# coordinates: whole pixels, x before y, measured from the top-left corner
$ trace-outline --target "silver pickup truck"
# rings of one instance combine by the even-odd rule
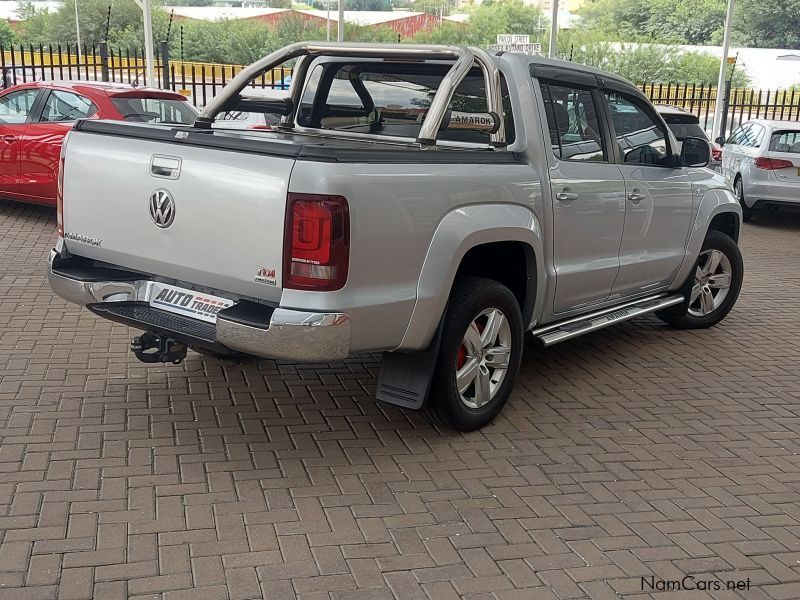
[[[439,424],[464,431],[482,427],[499,412],[512,392],[527,334],[546,347],[650,312],[679,328],[704,328],[718,323],[730,311],[740,291],[744,267],[737,244],[742,212],[725,180],[705,167],[710,153],[706,140],[688,138],[679,152],[673,135],[640,90],[614,75],[567,62],[453,46],[300,43],[282,49],[244,69],[203,111],[194,126],[166,126],[86,120],[78,123],[63,146],[57,244],[51,254],[49,280],[56,293],[102,317],[145,331],[131,343],[137,358],[147,362],[181,362],[189,349],[217,356],[241,354],[299,362],[341,361],[354,352],[385,352],[377,390],[379,400],[423,411]],[[292,60],[293,78],[285,97],[247,96],[252,83]],[[215,118],[225,111],[270,113],[281,120],[270,130],[227,130]]]

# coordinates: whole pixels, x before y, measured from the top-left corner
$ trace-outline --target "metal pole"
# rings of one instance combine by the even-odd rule
[[[337,39],[340,43],[344,41],[344,0],[338,0],[338,16]]]
[[[727,11],[725,25],[721,60],[717,88],[717,93],[712,130],[712,140],[719,136],[721,129],[721,120],[723,107],[722,96],[724,93],[725,87],[727,63],[733,19],[735,0],[728,0]]]
[[[77,55],[79,65],[81,60],[81,49],[80,51],[81,43],[81,38],[79,21],[78,8],[78,0],[74,0],[76,32],[77,40]]]
[[[551,21],[551,29],[550,33],[548,57],[551,58],[555,58],[557,53],[558,18],[559,0],[552,0]]]
[[[331,31],[330,10],[330,6],[331,0],[327,0],[326,5],[327,10],[326,23],[326,41],[330,41],[331,37]]]
[[[142,0],[144,23],[145,61],[146,69],[146,85],[153,87],[158,87],[158,81],[155,76],[154,69],[154,47],[152,25],[152,11],[151,0]]]

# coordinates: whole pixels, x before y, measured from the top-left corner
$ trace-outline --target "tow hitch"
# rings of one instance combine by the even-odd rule
[[[187,354],[187,349],[186,345],[172,338],[159,335],[153,332],[145,332],[143,335],[133,338],[131,342],[131,349],[134,353],[137,359],[145,363],[165,363],[180,364],[185,358]]]

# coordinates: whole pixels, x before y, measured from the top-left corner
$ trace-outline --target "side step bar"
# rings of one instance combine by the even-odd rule
[[[684,296],[678,294],[669,296],[650,297],[609,308],[538,328],[531,331],[534,337],[543,343],[547,347],[646,314],[658,311],[681,303],[685,301]]]

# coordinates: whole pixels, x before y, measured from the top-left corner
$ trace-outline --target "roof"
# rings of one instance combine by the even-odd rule
[[[164,6],[163,9],[168,13],[173,11],[176,16],[197,20],[210,21],[244,19],[255,18],[265,16],[269,16],[285,12],[290,12],[290,9],[283,8],[239,7],[201,6]]]
[[[97,81],[65,80],[53,80],[51,81],[39,81],[19,83],[20,86],[33,87],[66,89],[84,93],[92,91],[97,92],[105,92],[108,96],[113,96],[117,94],[133,92],[157,95],[163,98],[167,96],[171,98],[185,100],[185,98],[176,92],[143,86],[137,87],[124,83],[105,82]]]
[[[745,122],[755,122],[763,125],[771,129],[776,129],[796,131],[800,131],[800,122],[770,119],[754,118]]]
[[[345,22],[361,26],[381,24],[427,14],[422,12],[404,11],[344,11],[344,18]],[[298,12],[323,19],[327,19],[328,11],[320,10],[303,10]],[[338,12],[335,10],[330,10],[330,20],[333,22],[338,22]]]

